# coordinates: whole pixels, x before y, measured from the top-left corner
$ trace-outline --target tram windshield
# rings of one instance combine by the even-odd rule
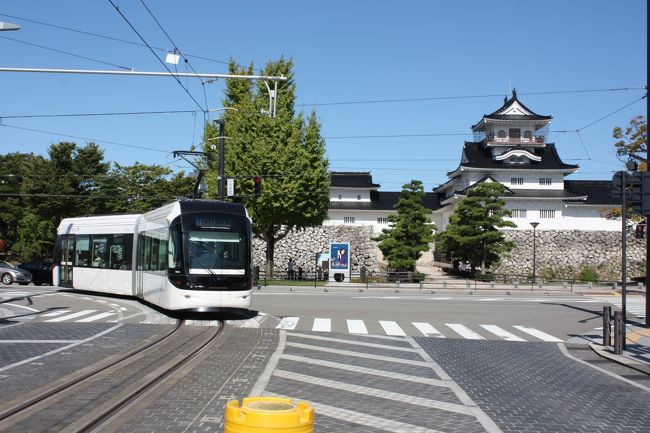
[[[189,274],[244,275],[248,264],[248,247],[247,232],[241,217],[225,214],[192,214],[186,233],[188,234]]]

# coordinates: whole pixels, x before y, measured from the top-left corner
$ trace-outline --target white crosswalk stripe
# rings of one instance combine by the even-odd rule
[[[387,335],[396,336],[405,336],[407,335],[396,322],[392,321],[379,321],[380,324],[386,333]]]
[[[536,328],[522,325],[508,326],[491,324],[469,325],[457,323],[444,323],[442,327],[437,327],[427,322],[407,322],[399,323],[395,321],[380,320],[340,319],[345,322],[349,334],[374,336],[368,332],[368,326],[375,330],[382,329],[379,333],[375,332],[377,337],[394,339],[407,336],[422,336],[438,338],[461,338],[475,340],[498,340],[518,342],[534,341],[557,342],[562,342],[563,340]],[[333,332],[333,325],[338,319],[324,318],[304,318],[292,316],[282,318],[274,328],[295,331]],[[243,326],[233,322],[233,326]],[[380,327],[375,326],[378,322]]]
[[[325,318],[315,318],[313,324],[312,331],[319,332],[331,332],[331,319]]]
[[[479,334],[473,331],[469,328],[461,324],[446,323],[445,325],[461,336],[466,339],[482,340],[486,339]]]
[[[551,342],[561,342],[563,341],[548,334],[536,329],[520,325],[512,326],[521,331],[529,334],[544,341]]]
[[[53,319],[46,320],[46,322],[62,322],[68,320],[70,320],[96,312],[98,310],[84,310],[82,311],[81,311],[70,314],[63,316],[57,317]]]
[[[367,328],[362,320],[353,320],[349,319],[348,318],[347,323],[348,330],[350,334],[368,334]]]
[[[83,318],[84,319],[77,320],[77,322],[84,323],[92,322],[95,321],[108,317],[112,316],[116,314],[115,312],[104,312],[92,316]]]
[[[513,334],[496,325],[479,325],[484,329],[508,341],[525,341],[524,339]]]
[[[440,338],[444,338],[446,337],[430,324],[425,322],[412,322],[413,325],[425,336]]]
[[[628,314],[631,314],[643,319],[645,316],[645,305],[646,299],[644,298],[632,296],[626,296],[626,310]],[[593,300],[611,304],[615,306],[619,309],[622,309],[622,300],[621,296],[612,297],[591,297]]]
[[[284,317],[277,326],[276,329],[293,330],[297,325],[300,318],[298,317]]]

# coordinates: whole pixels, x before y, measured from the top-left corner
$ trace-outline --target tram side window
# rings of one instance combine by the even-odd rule
[[[74,266],[81,267],[85,267],[89,266],[90,260],[90,236],[86,235],[77,235],[75,238],[75,251],[76,253]]]
[[[167,269],[167,240],[165,240],[145,235],[140,235],[139,249],[139,253],[140,264],[145,271],[154,271]]]
[[[122,235],[114,235],[110,246],[109,267],[112,269],[118,269],[125,270],[129,268],[128,251],[128,236]]]
[[[108,241],[107,237],[99,237],[93,236],[92,243],[92,267],[99,268],[108,268]]]
[[[168,247],[168,265],[169,269],[179,270],[183,270],[182,255],[182,245],[181,224],[180,217],[172,223],[170,229]]]

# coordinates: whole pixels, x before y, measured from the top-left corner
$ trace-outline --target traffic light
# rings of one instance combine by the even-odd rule
[[[624,193],[625,197],[626,206],[630,208],[633,213],[646,215],[650,215],[650,173],[636,171],[631,173],[619,171],[612,178],[612,197],[622,199]]]
[[[254,177],[254,192],[255,196],[260,196],[262,193],[262,178],[258,176]]]

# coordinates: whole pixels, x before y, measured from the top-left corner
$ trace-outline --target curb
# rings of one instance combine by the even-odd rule
[[[650,376],[650,365],[631,359],[625,356],[615,354],[606,349],[602,346],[598,344],[594,343],[590,343],[589,346],[595,353],[601,357],[609,360],[637,371],[645,374]]]

